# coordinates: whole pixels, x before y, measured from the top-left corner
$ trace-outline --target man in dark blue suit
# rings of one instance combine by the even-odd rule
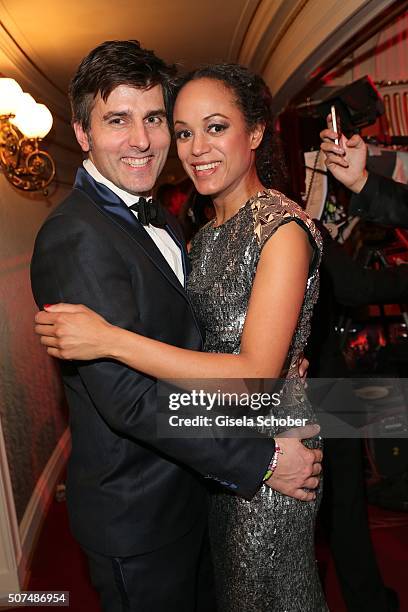
[[[63,362],[61,366],[70,409],[72,449],[68,472],[67,493],[71,529],[88,556],[92,581],[100,594],[104,611],[173,612],[211,611],[214,607],[209,580],[206,534],[207,493],[202,476],[212,478],[242,496],[250,498],[264,482],[289,495],[310,499],[303,487],[317,487],[320,457],[319,451],[310,451],[295,439],[282,441],[283,454],[272,477],[264,480],[276,451],[273,438],[247,438],[176,439],[160,438],[156,436],[157,380],[108,359],[89,362]],[[178,226],[151,199],[151,192],[166,160],[171,138],[166,115],[170,110],[174,69],[133,41],[109,41],[94,49],[82,62],[70,86],[74,130],[80,146],[87,155],[70,195],[47,219],[36,240],[32,264],[32,288],[38,306],[62,301],[85,304],[104,316],[110,322],[136,332],[175,345],[200,351],[202,344],[201,333],[184,288],[189,262]]]
[[[330,502],[325,504],[329,520],[331,550],[335,563],[344,599],[350,612],[366,610],[378,612],[396,612],[399,608],[398,595],[383,583],[371,541],[366,505],[362,447],[358,439],[330,439],[325,442],[326,499]],[[354,263],[329,236],[325,236],[325,245],[322,266],[322,296],[326,300],[318,305],[317,313],[325,314],[319,320],[319,331],[314,338],[321,354],[314,364],[315,371],[312,375],[327,377],[348,375],[332,320],[336,310],[336,304],[357,306],[372,303],[386,303],[393,300],[405,300],[407,289],[406,271],[401,266],[399,270],[366,270]],[[373,222],[408,227],[408,187],[366,170],[367,146],[359,134],[355,134],[349,139],[335,132],[329,115],[326,129],[321,132],[321,149],[325,156],[325,163],[329,171],[352,192],[348,213]]]

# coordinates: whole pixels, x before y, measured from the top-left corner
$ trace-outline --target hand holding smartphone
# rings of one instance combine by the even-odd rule
[[[335,106],[331,104],[330,111],[330,115],[327,116],[327,129],[322,130],[320,134],[322,140],[321,149],[325,156],[324,163],[337,180],[344,184],[349,189],[355,193],[359,193],[366,183],[368,175],[366,168],[367,146],[361,136],[357,134],[353,134],[350,138],[342,138],[342,134],[340,122],[340,117],[336,110]]]

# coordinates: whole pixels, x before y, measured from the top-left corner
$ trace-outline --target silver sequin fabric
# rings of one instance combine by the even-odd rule
[[[321,495],[319,490],[316,502],[300,502],[263,486],[250,502],[227,492],[213,493],[210,515],[210,535],[213,554],[219,612],[326,612],[327,608],[318,575],[314,549],[314,535],[315,519]],[[314,250],[303,304],[282,376],[287,380],[284,386],[285,406],[292,416],[314,420],[312,409],[305,396],[302,384],[298,381],[297,360],[307,341],[313,308],[318,296],[318,266],[321,254],[321,238],[313,223],[299,206],[278,192],[267,190],[250,199],[236,214],[221,226],[215,227],[211,221],[196,235],[191,252],[192,269],[187,287],[195,311],[205,331],[205,352],[238,353],[252,286],[262,248],[279,227],[288,222],[297,222],[307,233]],[[308,442],[312,447],[320,446],[320,438]],[[269,430],[268,435],[275,435],[277,430]],[[289,261],[288,266],[296,264]]]

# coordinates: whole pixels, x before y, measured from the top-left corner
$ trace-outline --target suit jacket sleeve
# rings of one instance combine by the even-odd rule
[[[397,226],[408,228],[408,186],[402,184],[392,180],[369,172],[367,181],[361,192],[353,195],[351,199],[350,210],[351,214],[359,216],[370,221],[386,225]]]
[[[344,249],[328,235],[328,231],[324,229],[320,231],[324,239],[324,247],[321,267],[322,273],[326,273],[330,277],[336,301],[345,306],[361,306],[369,304],[407,303],[408,299],[408,266],[403,265],[398,267],[376,270],[367,268],[352,259]]]
[[[189,466],[204,476],[210,476],[232,488],[241,496],[251,497],[259,487],[274,450],[274,441],[270,438],[259,437],[254,439],[224,438],[216,436],[204,439],[158,438],[156,434],[157,394],[156,380],[111,360],[98,360],[90,362],[75,362],[75,367],[95,407],[110,428],[118,434],[149,445],[169,458]],[[106,318],[109,322],[130,330],[143,333],[137,307],[138,301],[144,297],[135,295],[135,290],[132,286],[128,268],[113,245],[98,235],[92,225],[77,218],[65,215],[56,215],[47,221],[37,238],[32,265],[32,283],[34,296],[39,307],[46,303],[55,303],[61,301],[85,304]]]

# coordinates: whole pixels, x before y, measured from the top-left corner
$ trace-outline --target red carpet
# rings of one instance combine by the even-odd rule
[[[100,612],[98,598],[89,582],[86,560],[79,546],[70,534],[68,523],[66,503],[53,501],[37,545],[31,568],[31,574],[27,590],[70,591],[70,608],[45,608],[48,610],[55,609],[68,609],[74,612]],[[38,612],[41,608],[35,607],[25,607],[19,610],[30,610]]]
[[[402,513],[385,510],[369,505],[369,518],[372,538],[378,562],[384,582],[387,586],[392,588],[398,593],[400,600],[400,612],[408,612],[408,513]],[[325,582],[325,590],[330,612],[347,612],[347,608],[343,602],[334,567],[327,547],[323,541],[318,547],[318,556],[328,560],[328,565]]]
[[[38,543],[32,564],[32,570],[28,590],[70,591],[70,611],[75,612],[100,612],[98,600],[89,582],[85,560],[79,547],[69,532],[66,508],[66,504],[53,501]],[[408,611],[408,514],[386,511],[370,506],[370,523],[372,527],[373,539],[385,583],[400,594],[401,612]],[[322,565],[327,565],[326,578],[326,592],[331,612],[347,612],[342,600],[330,556],[324,542],[318,542],[318,556]],[[38,611],[39,607],[26,607],[22,610],[34,610]]]

